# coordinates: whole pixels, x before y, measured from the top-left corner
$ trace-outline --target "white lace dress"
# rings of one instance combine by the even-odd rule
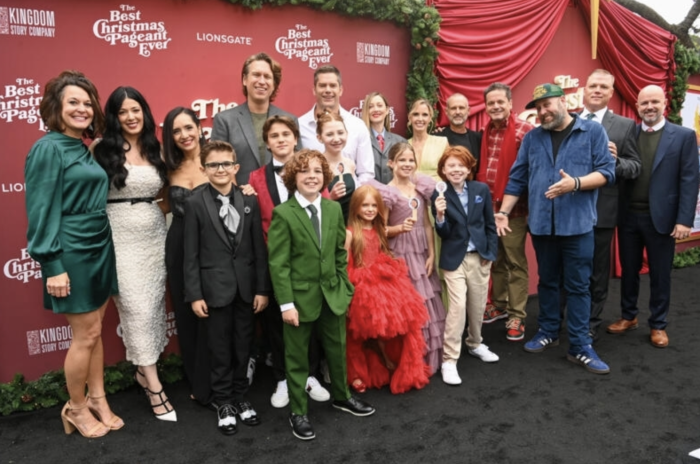
[[[165,252],[166,225],[164,216],[155,202],[120,202],[107,204],[107,212],[112,230],[116,257],[119,294],[115,299],[120,319],[121,334],[126,350],[126,359],[136,365],[147,366],[156,362],[167,343],[166,333],[165,288],[166,279]],[[125,187],[119,190],[112,186],[109,191],[108,199],[126,199],[155,197],[162,187],[162,182],[156,169],[151,165],[142,166],[126,164],[128,174]]]

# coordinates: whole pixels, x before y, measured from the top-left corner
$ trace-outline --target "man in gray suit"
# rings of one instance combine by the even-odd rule
[[[262,136],[262,129],[265,122],[272,115],[282,115],[290,117],[298,124],[297,117],[271,104],[277,94],[281,80],[281,66],[265,53],[259,53],[249,57],[245,62],[242,69],[242,79],[243,93],[246,98],[246,103],[219,113],[214,117],[211,141],[218,140],[230,143],[234,148],[240,168],[236,176],[236,183],[240,186],[248,183],[250,173],[268,163],[272,159],[272,155],[267,148]],[[302,149],[298,142],[296,149]]]
[[[641,161],[637,148],[635,122],[631,119],[614,114],[607,107],[614,91],[614,77],[608,70],[596,69],[589,76],[584,89],[584,108],[580,117],[602,124],[609,138],[609,149],[616,161],[615,171],[617,182],[611,185],[607,184],[599,190],[597,201],[597,222],[594,228],[594,251],[593,266],[590,282],[591,303],[590,328],[590,336],[595,341],[602,321],[601,316],[607,298],[611,256],[611,241],[618,222],[618,183],[624,179],[637,179],[641,169]]]

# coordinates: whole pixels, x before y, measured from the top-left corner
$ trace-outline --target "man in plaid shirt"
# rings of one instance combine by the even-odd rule
[[[506,317],[507,340],[519,341],[524,338],[526,314],[525,310],[528,296],[528,267],[525,249],[525,242],[527,231],[528,201],[519,201],[509,215],[511,233],[499,238],[497,258],[491,269],[492,289],[490,301],[485,310],[483,323],[490,323]],[[507,183],[510,170],[515,160],[523,138],[535,126],[516,117],[512,110],[512,95],[510,86],[502,83],[493,83],[484,92],[486,111],[491,120],[484,129],[481,148],[481,165],[477,179],[489,186],[492,197],[494,213],[500,211],[505,187]]]

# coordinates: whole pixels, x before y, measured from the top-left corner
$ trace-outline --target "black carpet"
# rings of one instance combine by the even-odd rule
[[[536,355],[524,352],[521,344],[506,341],[503,320],[483,327],[484,342],[502,358],[497,364],[486,364],[464,352],[458,366],[464,384],[456,387],[445,386],[438,373],[425,389],[395,396],[386,389],[361,395],[378,409],[376,415],[362,419],[333,409],[330,404],[310,403],[310,418],[318,438],[306,443],[293,437],[287,419],[288,409],[273,409],[268,401],[274,385],[270,372],[261,362],[249,397],[264,422],[255,428],[240,425],[238,433],[230,438],[216,431],[216,414],[190,401],[184,381],[166,388],[178,414],[178,423],[158,422],[149,412],[146,399],[133,389],[110,397],[112,408],[126,421],[126,427],[98,440],[64,435],[57,408],[0,418],[0,463],[211,463],[234,462],[259,463],[514,463],[635,463],[700,463],[687,454],[700,446],[700,266],[673,272],[672,305],[669,320],[670,347],[661,350],[650,346],[647,321],[648,278],[642,277],[640,329],[617,337],[604,332],[595,348],[611,368],[611,375],[597,376],[566,360],[567,338],[563,334],[561,345]],[[607,325],[619,316],[619,281],[613,279],[605,317]],[[536,333],[537,298],[530,298],[526,340]]]

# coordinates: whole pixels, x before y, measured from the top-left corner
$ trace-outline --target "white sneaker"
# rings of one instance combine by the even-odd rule
[[[441,367],[441,371],[443,382],[449,385],[461,385],[462,381],[457,371],[456,364],[447,362],[443,362]]]
[[[498,355],[490,351],[486,345],[480,344],[476,349],[472,350],[468,350],[469,354],[475,357],[479,358],[484,362],[490,363],[497,362],[499,359]]]
[[[278,408],[283,408],[289,404],[289,399],[287,383],[286,378],[285,380],[279,381],[275,390],[271,397],[271,403],[273,407]]]
[[[253,380],[256,367],[256,359],[252,357],[251,357],[248,364],[247,371],[247,376],[249,383],[249,385],[252,385]]]
[[[318,402],[325,402],[330,400],[330,394],[319,382],[314,376],[309,376],[307,380],[306,386],[306,390],[311,399]]]

